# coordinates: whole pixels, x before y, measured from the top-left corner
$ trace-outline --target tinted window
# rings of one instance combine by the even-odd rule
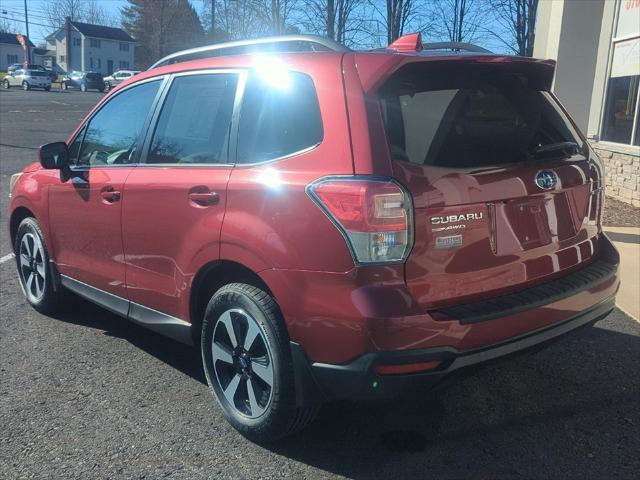
[[[86,129],[86,124],[77,135],[73,141],[69,146],[69,162],[74,165],[78,163],[78,157]]]
[[[176,77],[171,86],[159,118],[146,163],[159,164],[212,164],[227,163],[229,134],[238,75],[230,74],[207,74]]]
[[[414,84],[410,81],[396,83],[392,89],[383,93],[382,108],[391,153],[395,159],[420,164],[461,168],[503,164],[553,156],[564,156],[575,153],[581,141],[568,120],[548,93],[529,86],[526,80],[519,76],[494,74],[480,75],[468,72],[466,76],[448,77],[442,73],[433,86]]]
[[[78,164],[85,165],[110,165],[125,164],[133,162],[135,149],[145,120],[148,114],[160,84],[159,80],[146,83],[130,88],[115,96],[106,103],[89,122],[78,160]]]
[[[316,93],[313,82],[309,76],[300,73],[288,72],[286,81],[279,85],[269,81],[254,72],[249,75],[240,116],[238,146],[238,163],[258,163],[285,156],[314,146],[321,142],[323,135],[322,122]]]

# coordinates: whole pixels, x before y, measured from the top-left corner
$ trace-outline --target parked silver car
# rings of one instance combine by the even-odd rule
[[[115,72],[111,75],[104,78],[105,91],[107,91],[124,81],[129,79],[141,71],[129,70],[120,70]]]
[[[13,72],[6,75],[3,81],[3,88],[8,89],[11,87],[22,87],[25,91],[34,88],[42,88],[48,92],[51,88],[51,79],[48,72],[44,71],[27,69],[18,69]]]

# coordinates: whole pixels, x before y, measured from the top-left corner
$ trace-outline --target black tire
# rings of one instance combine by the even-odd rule
[[[80,85],[80,89],[82,92],[86,92],[87,90],[86,84],[85,83],[81,83]]]
[[[8,80],[5,79],[3,82],[3,87],[4,89],[8,89],[10,88],[10,84]]]
[[[104,87],[104,91],[107,92],[111,89],[111,86],[109,82],[105,82]]]
[[[44,87],[44,90],[48,92],[49,91],[51,90],[51,86],[46,86],[48,87]]]
[[[36,220],[31,217],[27,217],[21,222],[18,228],[14,243],[14,251],[16,255],[16,264],[18,271],[19,279],[27,300],[31,305],[35,309],[41,313],[47,314],[55,312],[61,306],[63,298],[63,293],[59,288],[57,292],[54,288],[54,280],[52,276],[52,271],[49,267],[49,257],[43,234]],[[39,241],[41,246],[41,253],[39,256],[34,254],[35,262],[43,265],[44,279],[35,270],[31,272],[35,275],[34,283],[39,279],[43,280],[43,292],[41,296],[29,295],[26,290],[30,288],[27,282],[28,275],[25,275],[25,269],[21,264],[21,257],[23,240],[28,244],[32,239]],[[33,292],[33,288],[29,291]]]
[[[104,93],[105,90],[104,87],[103,88],[99,88],[98,90],[100,93]]]
[[[208,383],[226,418],[233,427],[250,440],[260,443],[271,442],[299,431],[315,419],[320,406],[296,407],[296,401],[293,366],[288,334],[277,304],[269,294],[258,288],[247,284],[235,283],[224,286],[213,295],[206,309],[202,327],[201,348],[203,363]],[[218,335],[216,326],[221,324],[222,316],[231,310],[247,313],[259,328],[260,341],[252,344],[265,349],[266,355],[250,357],[249,365],[255,366],[259,359],[266,358],[273,374],[271,387],[267,390],[257,390],[257,384],[268,385],[248,366],[249,372],[244,374],[238,372],[237,365],[238,356],[234,353],[234,363],[223,361],[214,368],[212,351],[214,332]],[[245,378],[244,392],[249,392],[248,383],[252,383],[251,390],[254,394],[254,400],[258,397],[265,402],[256,411],[263,411],[257,418],[250,417],[254,407],[249,400],[236,399],[236,395],[242,397],[242,385],[234,390],[231,402],[226,398],[224,392],[236,377]],[[239,322],[234,329],[237,333],[237,343],[240,348],[246,343],[248,325],[244,331]],[[221,367],[230,370],[228,385],[223,388]],[[248,414],[243,413],[237,403],[243,405],[249,410]],[[264,401],[266,395],[268,400]]]
[[[26,91],[30,90],[30,85],[27,83],[29,82],[23,81],[22,86],[23,90]]]

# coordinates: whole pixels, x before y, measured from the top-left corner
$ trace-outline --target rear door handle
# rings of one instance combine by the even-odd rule
[[[204,206],[216,205],[219,201],[219,195],[214,192],[190,192],[189,195],[189,199],[193,202],[199,205]]]
[[[102,197],[104,201],[109,203],[113,203],[120,200],[121,198],[121,192],[116,190],[111,187],[105,187],[100,192]]]

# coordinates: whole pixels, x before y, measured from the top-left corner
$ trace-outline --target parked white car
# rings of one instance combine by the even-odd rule
[[[141,72],[140,71],[130,70],[120,70],[115,72],[111,75],[104,78],[105,91],[111,90],[110,89],[128,79]]]
[[[41,88],[47,91],[51,90],[51,79],[48,72],[39,70],[25,69],[18,69],[13,72],[6,75],[3,81],[3,88],[8,89],[11,87],[22,87],[25,91],[34,88]]]

